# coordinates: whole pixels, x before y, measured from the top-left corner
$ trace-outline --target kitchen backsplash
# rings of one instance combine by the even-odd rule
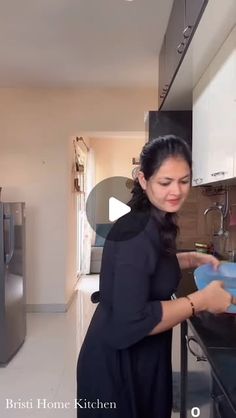
[[[205,188],[196,187],[191,189],[189,196],[179,214],[179,219],[178,223],[180,227],[180,233],[177,242],[178,249],[189,249],[194,248],[194,243],[196,242],[211,243],[214,232],[218,231],[220,226],[220,215],[218,211],[211,211],[204,217],[204,212],[208,207],[213,206],[215,202],[220,203],[224,203],[224,194],[221,192],[210,196],[206,195]],[[234,185],[229,187],[229,207],[231,209],[225,221],[225,228],[229,233],[230,246],[236,248],[236,185]]]

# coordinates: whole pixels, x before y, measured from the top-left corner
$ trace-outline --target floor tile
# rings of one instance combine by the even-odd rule
[[[77,287],[78,291],[67,313],[55,313],[49,314],[27,313],[27,336],[24,344],[8,365],[0,368],[0,418],[76,418],[76,410],[74,406],[76,390],[76,366],[78,354],[93,313],[98,305],[90,303],[90,295],[99,288],[99,275],[83,276],[79,281]],[[6,408],[6,398],[15,401],[28,402],[28,408]],[[179,353],[176,347],[173,354],[173,368],[178,369]],[[178,327],[174,331],[174,341],[178,339]],[[173,418],[180,416],[173,413]],[[42,401],[38,406],[38,399]],[[68,408],[61,408],[67,404]],[[43,398],[46,404],[44,409]]]

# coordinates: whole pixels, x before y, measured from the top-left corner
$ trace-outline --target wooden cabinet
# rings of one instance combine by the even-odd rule
[[[167,29],[159,55],[159,101],[160,105],[163,103],[181,62],[194,32],[196,28],[208,0],[174,0],[169,20]]]
[[[185,44],[183,35],[185,10],[185,0],[178,0],[174,1],[166,33],[166,63],[167,71],[166,75],[169,83],[174,76],[180,62],[183,53],[185,48]]]
[[[235,139],[236,125],[236,27],[232,31],[198,83],[194,90],[193,97],[193,182],[193,186],[226,180],[236,177],[236,143]]]
[[[164,36],[164,38],[160,52],[159,57],[159,90],[161,93],[161,99],[165,99],[164,98],[169,86],[168,81],[167,69],[166,56],[166,36]]]
[[[203,12],[207,2],[204,1],[206,0],[185,0],[185,18],[184,27],[185,25],[183,32],[184,38],[189,38],[196,27],[200,18],[201,18],[202,12]]]

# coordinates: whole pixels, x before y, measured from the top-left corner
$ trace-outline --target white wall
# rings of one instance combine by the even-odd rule
[[[117,176],[132,177],[132,170],[135,166],[132,163],[132,157],[139,157],[142,147],[145,142],[145,135],[140,136],[137,132],[137,136],[133,134],[131,139],[128,135],[120,137],[116,137],[118,138],[108,136],[99,138],[90,138],[90,144],[93,148],[95,153],[96,161],[96,183],[101,181],[108,177]]]
[[[83,89],[0,89],[0,184],[3,188],[2,199],[10,201],[25,201],[27,209],[26,259],[27,303],[33,305],[59,304],[59,311],[68,302],[76,281],[76,215],[75,196],[73,192],[72,169],[73,151],[71,137],[87,131],[140,131],[144,129],[144,111],[157,108],[156,93],[153,89]]]
[[[95,171],[96,185],[103,180],[111,177],[118,176],[132,178],[132,171],[135,166],[132,163],[132,157],[139,157],[140,152],[145,142],[145,137],[144,133],[134,133],[131,135],[125,134],[118,136],[113,136],[108,134],[104,137],[95,137],[90,138],[90,146],[93,148],[95,156]],[[99,223],[107,223],[107,200],[105,199],[98,193],[96,200],[94,211],[96,211],[96,221]],[[118,195],[120,200],[125,203],[126,203],[132,198],[131,189],[126,187],[124,183],[124,187],[120,186]],[[117,183],[109,182],[102,185],[105,187],[109,187],[105,194],[112,196],[117,196]]]

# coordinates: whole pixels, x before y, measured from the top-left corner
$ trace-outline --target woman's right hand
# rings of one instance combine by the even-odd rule
[[[203,305],[203,309],[211,313],[216,314],[222,313],[226,311],[231,304],[231,303],[236,304],[236,298],[232,296],[229,292],[224,289],[224,285],[223,281],[218,280],[214,280],[201,291]]]

